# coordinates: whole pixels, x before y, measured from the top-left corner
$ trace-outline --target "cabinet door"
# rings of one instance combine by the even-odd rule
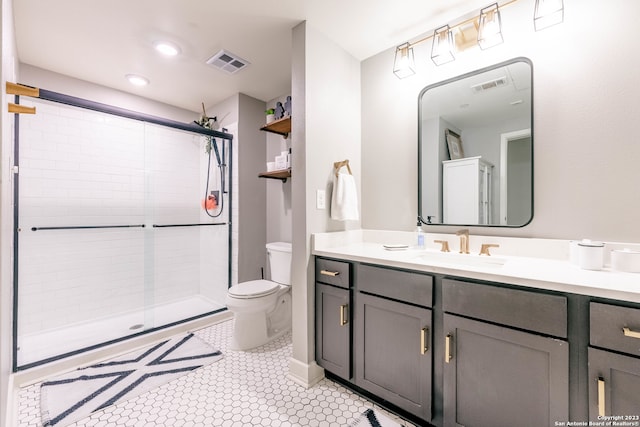
[[[316,283],[316,359],[318,364],[330,372],[348,380],[351,376],[351,351],[350,290],[338,288],[332,286]]]
[[[431,342],[432,318],[431,310],[370,295],[359,293],[356,296],[355,335],[355,374],[356,384],[399,407],[426,420],[431,420],[432,360]]]
[[[529,427],[552,426],[557,421],[567,421],[569,416],[568,409],[568,342],[451,315],[444,314],[445,349],[444,372],[444,426],[484,427]]]
[[[445,223],[458,224],[479,224],[479,185],[478,181],[479,173],[477,162],[464,160],[462,161],[448,161],[443,163],[443,218]]]
[[[589,348],[589,416],[591,421],[597,421],[599,415],[614,416],[640,416],[640,359],[615,353]],[[639,418],[634,418],[627,421],[638,422]]]

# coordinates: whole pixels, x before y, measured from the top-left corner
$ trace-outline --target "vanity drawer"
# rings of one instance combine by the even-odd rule
[[[445,312],[456,314],[539,333],[562,338],[567,338],[567,297],[528,291],[448,279],[443,279],[443,307]]]
[[[618,306],[610,304],[590,302],[590,345],[640,356],[640,309]]]
[[[351,285],[351,265],[349,262],[339,261],[321,258],[316,258],[315,269],[315,280],[319,282],[345,288],[349,288]]]
[[[358,291],[362,291],[376,295],[427,307],[432,307],[433,303],[433,277],[428,275],[415,272],[385,268],[362,264],[357,265],[357,287]]]

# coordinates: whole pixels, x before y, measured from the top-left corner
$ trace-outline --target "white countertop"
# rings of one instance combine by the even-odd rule
[[[612,271],[606,262],[604,269],[597,271],[583,270],[569,262],[569,241],[549,239],[507,238],[491,236],[470,236],[470,249],[473,254],[441,253],[432,241],[441,239],[448,240],[452,251],[458,251],[458,237],[454,235],[425,233],[426,249],[421,250],[413,246],[415,233],[365,230],[313,234],[312,253],[316,255],[446,275],[511,284],[535,288],[565,292],[640,303],[640,273],[627,273]],[[500,247],[491,249],[492,257],[476,255],[481,243],[497,243]],[[395,251],[385,250],[383,244],[409,244],[409,249]],[[607,250],[624,247],[638,249],[636,244],[607,243]]]

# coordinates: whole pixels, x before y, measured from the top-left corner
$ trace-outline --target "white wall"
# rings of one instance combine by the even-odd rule
[[[0,134],[2,139],[0,150],[1,159],[7,159],[0,164],[0,197],[3,202],[0,206],[0,424],[9,425],[7,403],[10,399],[9,379],[12,366],[12,319],[13,311],[12,257],[13,239],[12,176],[13,172],[9,166],[13,163],[9,159],[13,158],[13,114],[9,114],[5,106],[9,102],[13,102],[13,96],[8,96],[3,88],[1,92]],[[0,10],[2,41],[0,46],[2,58],[0,82],[16,82],[17,66],[13,19],[12,0],[3,0],[0,4]]]
[[[360,227],[360,221],[340,222],[329,219],[329,210],[316,210],[316,189],[330,190],[334,161],[349,159],[359,190],[361,165],[360,154],[360,67],[359,62],[307,23],[302,23],[293,29],[292,58],[292,121],[293,161],[292,170],[293,250],[292,285],[293,307],[292,333],[293,341],[293,352],[290,368],[291,377],[304,384],[310,384],[322,375],[315,364],[314,343],[314,281],[310,242],[312,233]],[[331,195],[327,192],[328,201]]]
[[[430,61],[430,42],[416,46],[415,54],[418,70],[416,75],[399,81],[392,73],[394,49],[387,50],[362,62],[362,182],[362,228],[397,230],[409,230],[414,227],[417,213],[417,97],[422,87],[518,56],[528,57],[533,61],[534,135],[534,218],[528,226],[516,229],[494,228],[474,228],[471,233],[572,239],[585,238],[632,242],[640,242],[640,228],[635,226],[640,208],[640,196],[636,189],[640,176],[640,146],[637,142],[640,131],[640,86],[637,81],[640,58],[635,27],[640,11],[640,1],[629,0],[565,2],[565,23],[537,32],[532,29],[533,0],[522,0],[501,11],[505,43],[484,51],[477,49],[458,55],[457,61],[437,67]],[[429,227],[433,232],[452,232],[451,227]]]

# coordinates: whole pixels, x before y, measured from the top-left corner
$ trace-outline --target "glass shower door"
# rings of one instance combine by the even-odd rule
[[[206,190],[218,191],[219,200],[227,204],[227,172],[205,154],[206,137],[195,133],[53,102],[36,99],[23,104],[37,106],[37,115],[20,117],[19,164],[16,235],[18,267],[15,273],[17,304],[16,308],[15,370],[24,369],[140,333],[180,322],[222,309],[229,282],[229,205],[222,210],[212,209],[213,218],[204,212],[202,205]],[[220,140],[222,164],[231,161]]]
[[[226,172],[219,167],[213,152],[211,163],[206,149],[207,137],[183,131],[147,124],[145,131],[147,180],[146,185],[146,217],[147,223],[145,244],[147,272],[146,277],[146,326],[158,327],[213,311],[224,307],[224,296],[228,287],[228,214],[227,197],[222,186],[227,177]],[[206,192],[216,194],[214,207],[209,203],[208,216],[204,209]],[[219,155],[222,156],[222,141],[218,141]],[[226,173],[222,180],[220,172]]]
[[[144,124],[41,100],[33,100],[39,114],[20,118],[18,221],[18,249],[17,365],[26,365],[120,337],[130,324],[125,318],[114,320],[113,313],[129,313],[143,308],[144,200]]]

